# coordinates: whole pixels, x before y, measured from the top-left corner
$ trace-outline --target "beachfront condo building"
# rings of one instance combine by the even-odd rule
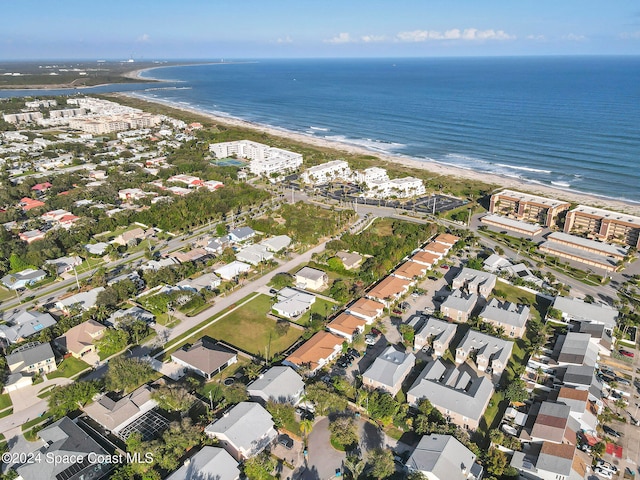
[[[583,205],[579,205],[567,213],[564,229],[565,233],[583,234],[603,241],[607,241],[619,243],[640,249],[640,217]]]
[[[338,179],[345,181],[349,181],[351,179],[352,173],[348,163],[342,160],[336,160],[311,167],[301,174],[301,178],[305,183],[313,185],[322,185]]]
[[[250,160],[249,169],[252,174],[259,176],[270,176],[273,174],[285,174],[296,170],[302,165],[303,161],[302,155],[297,153],[277,148],[247,140],[225,142],[210,144],[209,149],[218,159],[228,158],[233,156]]]
[[[569,210],[570,203],[562,201],[510,190],[504,190],[500,192],[492,195],[490,203],[490,213],[501,215],[516,219],[539,224],[548,227],[552,227],[557,223],[558,215],[563,212]]]
[[[368,190],[364,193],[366,197],[378,199],[382,199],[394,197],[397,198],[409,198],[422,195],[427,192],[422,180],[414,177],[404,177],[388,180],[375,180],[367,183]]]

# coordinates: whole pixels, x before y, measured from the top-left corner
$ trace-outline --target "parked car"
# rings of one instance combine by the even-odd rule
[[[365,343],[370,346],[374,345],[377,341],[376,337],[374,336],[369,335],[365,336]]]
[[[612,479],[613,475],[611,471],[604,469],[600,467],[596,467],[594,470],[595,473],[601,477],[607,479]]]
[[[615,379],[615,381],[619,384],[629,386],[631,385],[631,382],[625,378],[623,377],[616,376]]]
[[[601,458],[600,458],[596,460],[596,465],[601,468],[608,470],[614,473],[618,473],[618,468],[614,465],[609,462],[606,461]]]
[[[636,355],[634,353],[623,349],[620,349],[619,352],[621,355],[632,358]]]
[[[278,436],[278,443],[284,446],[285,448],[290,449],[292,448],[294,443],[293,439],[287,435],[283,434]]]
[[[370,333],[376,336],[380,336],[382,333],[379,329],[375,328],[372,328]]]
[[[603,425],[603,430],[606,434],[615,438],[619,438],[623,435],[621,433],[617,431],[606,425]]]

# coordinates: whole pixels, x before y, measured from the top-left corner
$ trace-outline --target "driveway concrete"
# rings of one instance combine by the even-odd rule
[[[341,469],[346,455],[344,452],[340,452],[334,449],[330,444],[329,419],[325,417],[316,422],[308,438],[308,453],[305,465],[305,469],[298,478],[305,480],[326,480],[335,477],[336,469]]]

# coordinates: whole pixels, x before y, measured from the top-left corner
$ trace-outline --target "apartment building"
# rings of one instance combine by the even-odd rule
[[[510,190],[504,190],[491,196],[489,213],[503,215],[512,218],[551,227],[557,223],[558,217],[562,212],[569,210],[570,203],[562,201]]]
[[[634,247],[640,250],[640,217],[616,212],[583,205],[579,205],[574,209],[569,211],[565,221],[564,232],[590,235],[599,240],[615,242]]]
[[[338,179],[346,181],[351,180],[352,173],[348,163],[342,160],[336,160],[311,167],[301,174],[301,178],[305,183],[313,185],[322,185]]]

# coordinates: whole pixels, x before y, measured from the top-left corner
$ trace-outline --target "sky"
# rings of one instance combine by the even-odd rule
[[[640,55],[640,2],[636,0],[254,0],[111,0],[107,2],[68,0],[57,2],[46,0],[0,0],[0,60],[85,59],[120,59],[149,60],[172,59],[360,57],[500,56],[527,55]]]

